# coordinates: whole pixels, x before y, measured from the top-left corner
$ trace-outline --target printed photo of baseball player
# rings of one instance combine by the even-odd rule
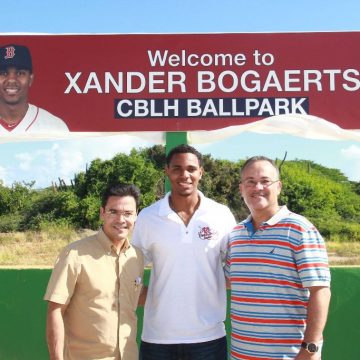
[[[31,53],[28,47],[20,45],[12,44],[0,47],[0,135],[19,134],[31,133],[31,134],[68,132],[69,130],[64,121],[45,110],[35,105],[29,104],[28,99],[30,88],[34,80],[34,76]]]

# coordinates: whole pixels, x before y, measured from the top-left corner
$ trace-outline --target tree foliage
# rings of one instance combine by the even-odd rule
[[[131,150],[130,154],[119,153],[110,160],[95,159],[87,167],[86,171],[75,174],[71,186],[33,190],[34,182],[28,183],[15,182],[10,188],[0,183],[0,231],[5,232],[32,229],[37,230],[45,227],[49,224],[59,224],[77,228],[89,228],[96,229],[99,225],[99,209],[103,190],[110,182],[117,181],[136,184],[142,192],[141,208],[149,205],[164,195],[164,182],[165,148],[158,145],[148,148]],[[339,241],[360,240],[360,187],[359,183],[349,181],[339,170],[324,167],[311,161],[296,160],[284,162],[281,168],[281,178],[284,186],[279,201],[293,211],[308,217],[319,229],[326,238]],[[207,196],[229,206],[238,221],[248,216],[248,210],[239,193],[239,173],[243,160],[237,162],[215,159],[210,155],[204,155],[204,175],[200,183],[200,189]]]

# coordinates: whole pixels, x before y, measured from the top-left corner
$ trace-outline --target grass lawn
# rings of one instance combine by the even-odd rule
[[[72,229],[62,228],[39,232],[30,231],[21,233],[0,233],[0,266],[48,267],[52,267],[60,250],[69,243],[91,234],[95,231],[87,230],[76,231]],[[360,242],[326,242],[330,265],[360,265]]]

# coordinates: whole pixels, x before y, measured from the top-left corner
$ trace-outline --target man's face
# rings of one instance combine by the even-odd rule
[[[165,171],[170,181],[171,185],[172,193],[182,196],[187,196],[191,195],[195,192],[197,192],[198,183],[202,176],[203,170],[199,163],[198,159],[195,154],[189,153],[180,153],[174,155],[171,160],[170,164],[166,167]]]
[[[239,188],[245,202],[252,214],[263,213],[263,212],[267,213],[271,216],[276,213],[278,206],[278,196],[281,190],[281,183],[278,179],[278,175],[277,171],[270,162],[261,160],[252,163],[246,167],[242,175],[241,182]]]
[[[27,103],[29,89],[33,81],[33,74],[29,70],[19,69],[13,67],[9,67],[5,69],[0,69],[0,102],[4,103],[8,105],[15,105],[20,104]]]
[[[100,208],[100,217],[103,222],[103,231],[113,243],[121,242],[127,238],[133,229],[137,216],[137,212],[135,199],[131,196],[110,196],[105,206]]]

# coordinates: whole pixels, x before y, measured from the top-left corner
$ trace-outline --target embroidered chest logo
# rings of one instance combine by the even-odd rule
[[[212,229],[209,227],[201,227],[198,233],[199,238],[203,240],[211,240],[217,237],[217,231]]]

